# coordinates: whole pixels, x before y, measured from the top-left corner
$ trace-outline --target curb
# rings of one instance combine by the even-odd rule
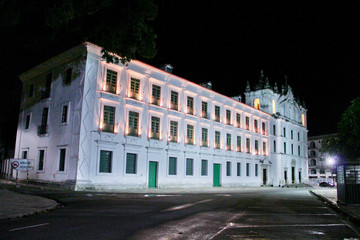
[[[351,212],[348,211],[343,208],[337,204],[334,203],[321,195],[320,195],[316,193],[311,190],[309,190],[309,194],[310,193],[318,198],[326,204],[328,205],[336,212],[341,216],[344,217],[355,225],[360,226],[360,219],[352,215]]]

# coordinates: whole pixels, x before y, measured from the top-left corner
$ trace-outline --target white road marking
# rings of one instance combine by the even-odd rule
[[[194,206],[198,204],[200,204],[212,201],[215,199],[204,199],[206,200],[202,200],[194,203],[185,204],[169,208],[162,211],[163,212],[175,211],[178,210],[188,208]]]
[[[182,196],[180,195],[173,195],[167,194],[169,195],[165,194],[145,194],[144,197],[169,197],[178,196]]]
[[[247,225],[232,223],[230,227],[233,228],[264,228],[283,227],[333,227],[342,226],[346,226],[346,224],[288,224],[270,225]]]
[[[40,224],[28,226],[23,227],[19,228],[11,229],[9,230],[10,232],[15,231],[26,229],[38,227],[48,225],[51,223],[43,223],[41,224]]]
[[[230,218],[230,223],[228,224],[219,231],[214,235],[210,238],[210,240],[213,239],[227,229],[231,227],[232,228],[234,224],[231,221],[237,218],[239,218],[245,214],[246,213],[239,213],[241,214],[237,214]]]

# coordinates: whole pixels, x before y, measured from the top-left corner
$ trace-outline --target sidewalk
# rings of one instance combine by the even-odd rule
[[[0,187],[0,220],[22,217],[24,216],[38,213],[55,208],[58,204],[56,201],[42,197],[25,194],[18,193],[4,189]]]
[[[309,191],[314,194],[316,196],[321,200],[327,204],[334,210],[341,215],[345,217],[352,222],[357,225],[360,226],[360,206],[358,205],[347,205],[339,204],[337,201],[337,189],[335,188],[313,188],[313,189]]]

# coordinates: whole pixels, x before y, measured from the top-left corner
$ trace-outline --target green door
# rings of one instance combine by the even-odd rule
[[[150,161],[149,164],[149,182],[148,184],[149,188],[156,188],[157,186],[157,162],[154,162]]]
[[[220,187],[220,164],[213,164],[213,186],[216,187]]]

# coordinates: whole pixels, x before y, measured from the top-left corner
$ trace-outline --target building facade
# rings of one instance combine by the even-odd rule
[[[29,178],[35,181],[52,182],[68,185],[76,189],[115,189],[157,187],[161,188],[207,186],[242,186],[281,185],[287,183],[297,183],[307,181],[306,154],[297,156],[284,154],[271,150],[273,141],[281,142],[280,127],[285,126],[299,136],[299,140],[294,140],[305,154],[306,149],[302,143],[306,140],[306,125],[298,122],[288,122],[285,118],[249,104],[242,103],[240,98],[231,98],[220,94],[209,89],[209,84],[199,85],[165,71],[135,60],[124,65],[107,63],[101,59],[101,48],[91,43],[84,43],[57,56],[19,76],[23,83],[23,96],[17,134],[15,158],[34,159],[34,170],[29,172]],[[275,124],[279,132],[274,135],[270,133]],[[27,174],[21,173],[19,178],[25,178]],[[252,97],[253,92],[247,92],[248,98]],[[303,108],[301,113],[306,114]]]
[[[330,159],[332,157],[322,151],[322,141],[326,138],[330,136],[334,136],[337,134],[327,134],[329,135],[312,136],[308,138],[308,152],[309,164],[308,168],[309,174],[309,182],[315,185],[318,185],[318,183],[326,181],[329,182],[335,182],[336,176],[334,159]]]

